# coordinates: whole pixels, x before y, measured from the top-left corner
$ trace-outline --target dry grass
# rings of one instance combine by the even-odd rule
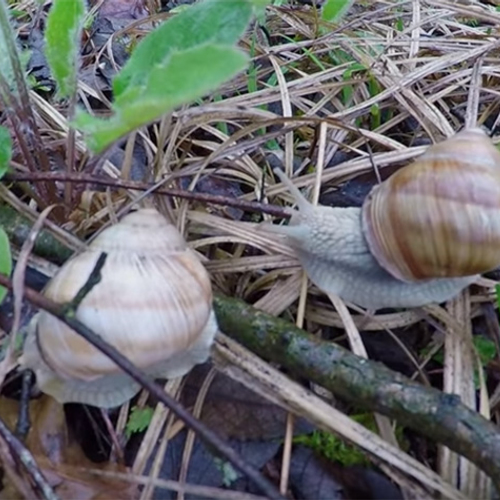
[[[408,162],[426,149],[422,137],[437,141],[449,136],[465,124],[486,124],[493,129],[499,120],[500,42],[497,37],[500,15],[491,7],[478,2],[387,0],[358,3],[339,26],[322,25],[314,8],[269,7],[267,29],[272,39],[256,27],[241,44],[254,54],[249,75],[242,75],[223,87],[215,98],[201,105],[184,107],[130,138],[123,164],[105,160],[100,167],[108,175],[127,178],[132,166],[131,145],[135,139],[145,148],[151,170],[148,178],[168,185],[187,175],[194,175],[192,184],[210,174],[240,186],[244,199],[286,205],[291,203],[289,192],[271,176],[269,145],[277,147],[276,156],[304,193],[334,193],[342,183],[369,173],[373,178]],[[492,286],[475,287],[444,308],[436,306],[418,310],[374,314],[354,308],[348,309],[336,296],[330,301],[312,285],[305,290],[302,272],[295,257],[284,241],[259,229],[260,220],[231,220],[226,214],[178,200],[153,196],[158,206],[173,219],[206,264],[217,290],[242,299],[274,315],[285,315],[318,336],[334,328],[345,328],[354,353],[366,355],[359,331],[402,330],[416,324],[426,324],[437,332],[437,343],[445,345],[444,390],[460,394],[465,403],[498,422],[499,400],[492,406],[482,379],[478,404],[473,383],[477,357],[472,345],[473,318],[480,318],[488,308],[496,307]],[[215,356],[230,362],[225,372],[284,406],[379,456],[378,464],[408,491],[425,498],[427,488],[440,491],[446,498],[488,497],[490,484],[473,466],[445,449],[440,451],[437,471],[433,471],[398,449],[389,421],[378,419],[382,440],[268,366],[267,371],[282,379],[282,385],[271,384],[259,368],[262,362],[248,353],[219,344]],[[102,228],[142,198],[134,191],[84,192],[64,227],[82,239],[95,228]],[[59,147],[68,130],[64,112],[32,92],[33,104],[48,149]],[[146,459],[159,438],[163,446],[179,429],[164,407],[158,407],[133,471],[141,475]],[[36,212],[0,185],[1,198],[34,218]],[[92,99],[107,104],[101,93],[81,82],[79,93],[85,103]],[[96,65],[108,57],[110,44],[89,60]],[[75,249],[81,241],[60,232],[58,237]],[[414,360],[416,377],[425,373],[426,364]],[[79,140],[77,148],[80,161],[86,153],[85,144]],[[141,498],[149,498],[150,489],[146,488]]]

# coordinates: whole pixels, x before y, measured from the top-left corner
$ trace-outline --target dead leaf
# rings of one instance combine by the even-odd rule
[[[284,437],[286,425],[287,412],[278,406],[272,403],[235,381],[224,375],[219,373],[215,377],[206,396],[201,415],[201,420],[210,428],[222,435],[240,440],[260,440],[279,439]],[[207,366],[198,366],[188,376],[182,396],[182,403],[188,407],[193,405],[199,389],[207,370]],[[311,433],[314,427],[304,419],[297,418],[294,430],[296,434]]]
[[[97,477],[85,469],[96,469],[126,473],[127,469],[123,466],[107,463],[94,463],[87,458],[78,444],[69,435],[63,406],[50,397],[45,395],[38,399],[30,401],[30,417],[32,424],[25,445],[30,450],[42,472],[60,498],[76,500],[93,500],[114,498],[136,500],[138,489],[133,483],[107,477]],[[19,408],[18,401],[0,396],[0,417],[12,431],[15,427]],[[11,492],[12,488],[8,481],[3,492]]]
[[[346,498],[343,487],[327,469],[325,468],[320,459],[317,458],[312,450],[303,446],[296,446],[293,451],[290,470],[289,482],[298,498],[305,500],[327,499],[334,500],[340,500]]]
[[[100,9],[99,14],[102,17],[119,19],[132,20],[142,19],[148,16],[148,14],[145,8],[145,4],[144,0],[105,0]]]
[[[228,488],[234,491],[251,492],[256,494],[260,493],[252,482],[245,477],[230,464],[222,459],[218,459],[200,439],[196,438],[194,443],[187,474],[186,483],[195,485],[222,488]],[[276,456],[281,446],[281,442],[272,440],[262,441],[238,441],[231,438],[228,443],[242,458],[246,462],[260,470],[271,460]],[[187,431],[183,431],[169,441],[159,477],[168,480],[178,480],[181,467]],[[154,492],[153,499],[162,500],[173,500],[178,497],[176,493],[157,487]],[[148,474],[155,456],[154,452],[144,474]],[[196,498],[186,494],[186,498]]]

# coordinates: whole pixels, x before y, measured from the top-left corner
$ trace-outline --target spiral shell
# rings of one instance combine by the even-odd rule
[[[212,308],[212,291],[208,274],[194,253],[187,246],[180,233],[155,209],[141,209],[126,216],[117,224],[103,231],[86,249],[66,262],[44,291],[45,296],[59,303],[70,302],[87,280],[102,252],[107,252],[107,259],[101,273],[102,279],[86,296],[77,310],[76,318],[115,347],[139,367],[156,376],[173,377],[183,375],[195,364],[206,360],[217,328]],[[63,323],[42,310],[37,318],[32,337],[25,347],[24,364],[35,368],[40,388],[63,402],[76,401],[99,406],[116,406],[130,398],[139,390],[139,386],[120,370],[115,363]]]
[[[432,146],[416,161],[400,170],[371,191],[362,208],[362,227],[371,252],[383,268],[400,280],[413,281],[433,278],[469,276],[489,271],[500,265],[500,153],[485,133],[479,127],[460,132],[448,140]]]

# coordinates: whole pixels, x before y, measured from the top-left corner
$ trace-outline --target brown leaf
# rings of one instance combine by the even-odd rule
[[[217,374],[214,379],[207,394],[203,407],[201,417],[202,421],[210,428],[229,438],[234,438],[240,440],[256,440],[278,439],[284,436],[286,425],[287,412],[278,406],[272,403],[233,380],[222,374]],[[207,366],[198,366],[189,374],[183,393],[183,403],[187,406],[193,405],[206,372]],[[296,419],[295,432],[299,433],[310,432],[313,427],[302,419]]]
[[[133,499],[137,498],[137,486],[121,480],[98,476],[89,472],[85,469],[94,469],[119,472],[127,472],[126,467],[108,463],[100,464],[92,462],[87,458],[78,444],[70,438],[67,428],[63,406],[47,395],[38,399],[30,401],[30,416],[32,424],[25,444],[33,455],[39,467],[60,498],[69,498],[77,500],[97,500],[107,498]],[[0,396],[0,416],[11,430],[15,428],[19,407],[19,402]],[[3,493],[12,492],[12,487],[7,480]]]
[[[144,0],[105,0],[101,7],[99,14],[100,16],[108,18],[132,20],[141,19],[147,17],[147,13]]]
[[[135,500],[138,496],[137,486],[132,483],[125,482],[121,480],[108,477],[100,477],[80,467],[69,466],[65,464],[58,466],[56,470],[52,465],[49,460],[44,457],[37,457],[37,462],[58,496],[63,499],[82,500],[98,500],[103,499],[118,498],[126,500]],[[89,469],[110,470],[123,473],[127,472],[126,467],[110,466],[102,466],[102,464],[89,464]]]

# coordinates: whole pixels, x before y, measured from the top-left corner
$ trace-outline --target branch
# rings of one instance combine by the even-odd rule
[[[284,320],[259,311],[238,299],[216,296],[215,309],[220,329],[249,349],[268,361],[279,364],[298,376],[320,385],[359,408],[376,412],[392,418],[434,441],[442,443],[454,451],[464,456],[484,470],[500,488],[500,428],[460,402],[460,398],[435,389],[425,387],[377,362],[366,360],[333,343],[319,340]]]
[[[268,480],[256,469],[243,460],[228,444],[202,423],[196,419],[159,385],[114,348],[82,323],[74,318],[73,308],[65,304],[58,304],[40,294],[31,288],[25,287],[24,296],[34,305],[48,312],[63,322],[115,362],[118,366],[146,389],[152,395],[167,407],[190,428],[209,444],[213,446],[219,453],[256,484],[266,496],[272,499],[284,500],[272,483]],[[12,283],[9,278],[0,274],[0,285],[12,290]]]
[[[82,183],[145,191],[150,190],[159,184],[153,184],[94,176],[86,174],[61,172],[27,172],[23,173],[10,173],[5,175],[0,182],[21,182],[28,181],[32,182],[53,181],[57,181],[75,183]],[[207,203],[238,208],[245,211],[257,213],[264,213],[282,218],[289,218],[290,216],[284,208],[278,206],[248,201],[238,198],[194,192],[190,191],[157,187],[153,191],[154,193]]]
[[[0,225],[5,231],[11,243],[21,247],[30,233],[33,222],[24,215],[18,212],[10,206],[0,202]],[[73,249],[69,248],[56,239],[50,231],[46,229],[42,229],[39,233],[34,244],[33,251],[35,254],[48,260],[61,264],[67,260],[73,253]]]

